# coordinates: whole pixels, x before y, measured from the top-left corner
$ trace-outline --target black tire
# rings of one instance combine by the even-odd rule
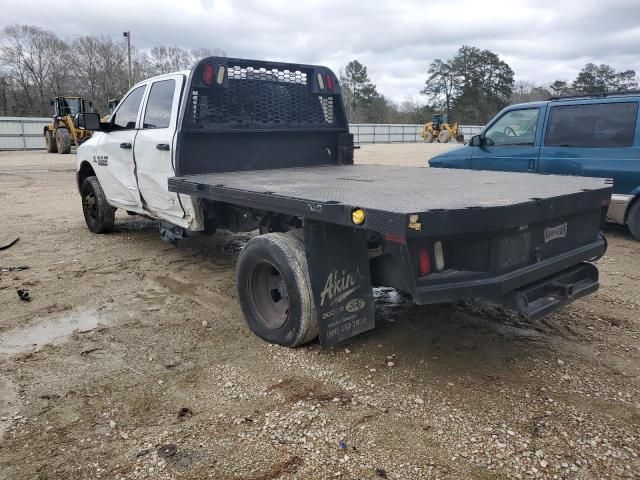
[[[47,129],[44,134],[46,149],[48,153],[56,153],[57,151],[57,147],[53,132]]]
[[[434,136],[432,132],[430,131],[428,131],[425,133],[424,140],[426,143],[433,143],[434,139]]]
[[[447,130],[443,130],[439,133],[438,138],[439,143],[448,143],[451,139],[451,135],[449,131]]]
[[[637,198],[632,204],[629,210],[627,218],[627,222],[629,229],[636,240],[640,240],[640,198]]]
[[[67,129],[63,128],[58,128],[56,132],[56,144],[58,153],[63,154],[69,154],[71,151],[71,137],[70,133]]]
[[[115,208],[108,204],[105,194],[98,180],[95,176],[90,176],[84,180],[81,190],[83,212],[86,224],[90,231],[97,234],[106,233],[112,230],[115,219]]]
[[[291,233],[270,233],[252,238],[246,245],[240,254],[237,265],[237,288],[239,300],[248,326],[256,335],[269,342],[291,347],[296,347],[312,341],[318,334],[315,311],[303,242],[298,235]]]

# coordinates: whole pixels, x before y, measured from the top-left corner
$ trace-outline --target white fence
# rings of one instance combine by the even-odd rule
[[[18,117],[0,117],[0,150],[15,150],[44,149],[43,128],[50,122],[50,118]]]
[[[0,117],[0,150],[17,150],[44,149],[43,129],[51,119],[45,118],[11,117]],[[415,124],[350,124],[350,130],[354,135],[354,143],[359,144],[388,143],[414,143],[423,141],[419,134],[423,126]],[[466,141],[473,135],[478,134],[482,128],[481,126],[460,126]]]
[[[422,131],[423,125],[419,124],[350,124],[350,131],[354,136],[354,143],[359,144],[388,143],[410,143],[423,142],[420,132]],[[463,134],[466,142],[471,136],[479,134],[483,126],[461,126],[459,127]]]

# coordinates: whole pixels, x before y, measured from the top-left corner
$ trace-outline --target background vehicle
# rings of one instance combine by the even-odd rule
[[[425,124],[420,134],[426,143],[432,143],[434,139],[441,143],[447,143],[453,139],[460,143],[464,143],[464,135],[459,131],[457,123],[449,123],[448,114],[434,114],[431,122]]]
[[[77,113],[86,111],[85,104],[85,99],[81,97],[68,97],[58,96],[51,101],[54,111],[52,122],[44,128],[44,135],[47,152],[66,154],[70,153],[72,146],[77,146],[87,139],[91,136],[91,132],[82,130],[76,130],[73,119]]]
[[[613,178],[613,194],[607,218],[609,222],[628,225],[635,238],[640,240],[640,127],[638,120],[638,108],[640,101],[640,93],[613,93],[601,95],[555,98],[548,101],[514,105],[503,110],[486,126],[481,134],[472,138],[468,146],[433,157],[429,162],[432,167],[531,172]]]
[[[319,336],[321,345],[330,345],[375,327],[372,285],[385,285],[409,292],[416,303],[427,304],[481,296],[536,317],[598,289],[598,271],[591,263],[607,249],[599,230],[610,198],[610,187],[601,179],[530,176],[492,171],[482,175],[421,168],[353,164],[353,145],[336,76],[326,67],[215,57],[201,60],[191,72],[163,75],[138,83],[126,95],[105,124],[93,113],[78,114],[77,126],[98,132],[78,149],[77,177],[86,223],[94,233],[105,233],[113,226],[116,207],[161,220],[161,237],[173,241],[196,232],[212,233],[219,229],[261,232],[247,243],[237,262],[238,299],[250,328],[264,340],[295,347]]]

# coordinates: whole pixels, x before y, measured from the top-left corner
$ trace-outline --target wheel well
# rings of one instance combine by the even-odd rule
[[[77,173],[78,190],[80,191],[83,183],[85,179],[91,176],[96,176],[94,171],[90,164],[86,161],[81,163],[80,168]]]

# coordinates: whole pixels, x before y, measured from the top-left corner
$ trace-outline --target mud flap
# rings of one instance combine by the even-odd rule
[[[375,324],[374,304],[366,239],[366,232],[346,227],[309,220],[305,220],[303,228],[306,254],[321,346],[327,347],[374,328]]]

